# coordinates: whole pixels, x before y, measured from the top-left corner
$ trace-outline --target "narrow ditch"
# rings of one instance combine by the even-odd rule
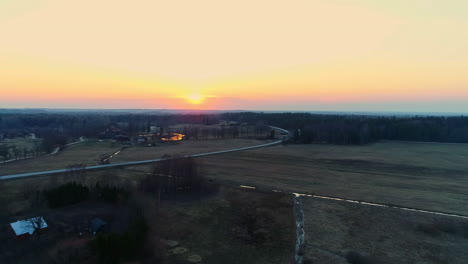
[[[445,216],[466,219],[468,219],[468,216],[456,214],[447,213],[443,212],[432,211],[420,209],[406,207],[393,205],[389,205],[369,202],[362,201],[356,200],[325,196],[308,194],[298,193],[292,193],[296,196],[312,197],[315,198],[330,200],[342,201],[350,203],[373,206],[387,208],[391,208],[398,209],[406,211],[410,211],[429,214]],[[277,191],[278,193],[277,189],[272,191]]]
[[[296,224],[296,233],[295,258],[294,263],[297,264],[302,264],[303,262],[303,256],[305,244],[304,218],[303,203],[300,195],[294,195],[294,212]]]

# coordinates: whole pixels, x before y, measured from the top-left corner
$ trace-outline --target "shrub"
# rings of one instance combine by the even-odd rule
[[[67,183],[55,188],[45,191],[44,195],[48,203],[51,208],[55,208],[77,203],[85,200],[88,198],[89,190],[87,186],[82,185],[75,182],[70,182],[72,183]]]
[[[110,203],[116,203],[120,201],[125,200],[128,198],[129,194],[126,190],[120,187],[102,186],[97,182],[95,187],[95,191],[97,195],[98,198]]]

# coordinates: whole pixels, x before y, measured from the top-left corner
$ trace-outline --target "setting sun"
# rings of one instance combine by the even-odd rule
[[[204,100],[205,99],[202,95],[198,94],[191,94],[187,96],[186,99],[189,103],[194,104],[201,104]]]

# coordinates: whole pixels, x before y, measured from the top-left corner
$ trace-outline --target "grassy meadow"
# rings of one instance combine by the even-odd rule
[[[305,254],[305,263],[337,264],[358,263],[386,264],[395,263],[411,263],[464,264],[468,258],[468,221],[441,216],[435,216],[389,208],[384,208],[334,201],[303,197],[304,215],[304,225],[306,237]]]
[[[202,174],[210,180],[223,184],[256,186],[261,192],[244,192],[239,199],[244,205],[257,200],[257,205],[266,216],[275,211],[281,225],[268,227],[284,231],[278,244],[266,244],[259,249],[232,238],[232,231],[236,224],[232,221],[239,213],[233,212],[226,191],[221,196],[193,202],[173,201],[163,203],[159,225],[167,227],[158,231],[168,240],[178,241],[178,247],[167,249],[166,260],[170,263],[188,262],[190,258],[201,259],[202,263],[255,263],[286,263],[290,260],[292,247],[294,225],[286,219],[292,219],[292,206],[284,200],[269,197],[268,192],[275,189],[291,192],[307,193],[468,215],[468,144],[456,144],[392,142],[386,141],[363,146],[313,145],[294,145],[278,146],[199,158]],[[406,211],[304,197],[306,243],[304,254],[306,263],[348,263],[354,258],[355,263],[461,263],[468,258],[465,250],[468,245],[468,221],[453,218]],[[0,175],[7,171],[19,172],[60,168],[79,161],[93,166],[103,154],[112,154],[123,146],[116,143],[95,141],[82,143],[72,146],[55,156],[37,158],[32,160],[14,162],[0,167]],[[196,140],[150,147],[137,146],[129,147],[111,159],[111,163],[136,160],[158,158],[165,154],[178,154],[185,155],[259,144],[263,141],[240,139],[224,140]],[[1,200],[7,201],[2,214],[20,216],[28,211],[29,200],[26,196],[30,190],[43,189],[58,182],[70,180],[66,174],[0,182]],[[87,172],[85,181],[92,187],[97,178],[108,182],[125,181],[134,186],[151,168],[151,164],[117,169]]]
[[[63,151],[51,156],[42,156],[25,160],[20,160],[4,164],[0,164],[0,175],[3,175],[19,173],[57,169],[62,169],[72,164],[83,163],[89,166],[98,164],[100,157],[111,154],[119,150],[123,145],[111,142],[88,141],[66,147]]]
[[[51,156],[42,156],[26,160],[21,160],[4,164],[0,164],[0,175],[4,175],[28,172],[59,169],[63,169],[72,164],[83,163],[89,166],[98,165],[101,157],[109,156],[121,149],[126,145],[116,142],[91,140],[87,141],[67,147],[62,151],[55,155]],[[114,163],[130,161],[135,161],[161,158],[164,154],[175,155],[185,155],[209,152],[255,145],[264,144],[266,141],[252,139],[214,139],[212,140],[190,140],[173,143],[161,143],[155,146],[150,147],[141,145],[127,147],[116,155],[110,159],[110,163]]]
[[[364,146],[308,145],[298,145],[278,146],[235,153],[231,153],[202,158],[207,176],[216,180],[256,186],[268,190],[274,189],[367,201],[468,215],[468,144],[444,144],[389,142],[383,142]]]

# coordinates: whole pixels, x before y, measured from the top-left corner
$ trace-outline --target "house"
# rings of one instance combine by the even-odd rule
[[[113,126],[110,126],[104,131],[98,134],[97,138],[102,140],[105,139],[112,139],[119,135],[121,135],[121,129],[117,127]]]
[[[18,239],[25,239],[29,237],[34,234],[36,230],[43,230],[49,227],[43,217],[39,216],[40,217],[36,217],[30,218],[26,220],[17,221],[12,223],[10,223],[10,228]]]
[[[99,218],[95,218],[91,220],[89,226],[89,232],[93,234],[95,234],[102,230],[107,226],[107,222]]]
[[[138,136],[137,139],[137,143],[143,143],[147,142],[147,138],[144,136]]]
[[[150,126],[149,132],[152,133],[156,133],[160,131],[160,128],[156,126]]]

